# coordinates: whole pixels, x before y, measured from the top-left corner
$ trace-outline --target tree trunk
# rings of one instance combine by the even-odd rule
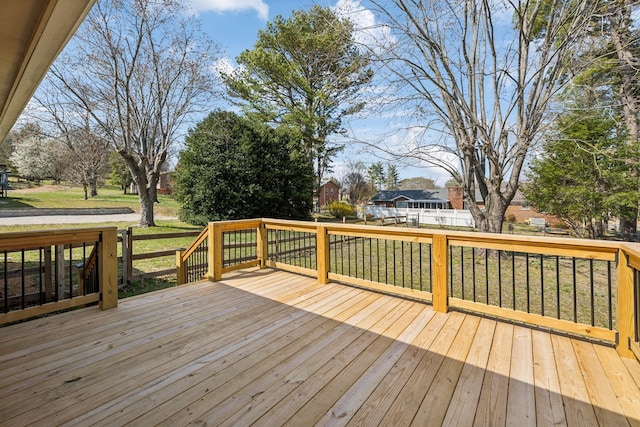
[[[479,209],[475,203],[469,205],[470,212],[476,224],[476,228],[481,232],[494,233],[501,233],[503,224],[504,217],[508,204],[501,201],[494,201],[492,196],[488,195],[485,200],[485,204],[484,209]]]
[[[139,188],[139,195],[141,211],[141,215],[139,225],[141,228],[145,228],[155,226],[154,217],[154,203],[155,197],[149,194],[148,188]]]
[[[611,2],[613,30],[611,36],[617,55],[619,63],[621,80],[620,97],[627,130],[627,137],[630,144],[637,144],[639,135],[638,114],[638,107],[639,101],[636,95],[636,83],[635,59],[630,49],[631,43],[631,37],[630,26],[632,22],[631,16],[632,2],[628,0],[623,0],[616,2]],[[620,214],[620,232],[625,240],[636,240],[638,209],[637,203],[635,207],[625,207]],[[631,176],[638,179],[638,159],[632,158],[627,160],[630,170]]]
[[[91,198],[92,197],[94,197],[98,195],[97,186],[97,179],[93,178],[89,181],[90,191]]]
[[[85,184],[83,184],[84,198],[84,200],[88,200],[88,186]]]
[[[134,157],[124,152],[120,151],[119,153],[123,158],[132,175],[133,180],[137,187],[141,210],[141,215],[139,224],[140,228],[144,228],[156,226],[154,219],[154,205],[157,196],[156,191],[156,187],[159,177],[159,167],[148,171],[145,163],[138,164]]]

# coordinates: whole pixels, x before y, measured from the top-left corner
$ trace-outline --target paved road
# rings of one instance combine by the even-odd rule
[[[138,223],[140,218],[140,213],[133,213],[129,214],[95,215],[65,215],[43,216],[32,216],[14,217],[0,218],[0,225],[20,225],[43,224],[69,224],[92,223],[115,222],[131,222],[133,225]],[[156,215],[155,220],[172,219],[177,218]]]

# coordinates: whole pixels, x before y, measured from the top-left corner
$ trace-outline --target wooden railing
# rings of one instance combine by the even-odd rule
[[[118,258],[121,263],[121,277],[120,284],[124,286],[133,281],[175,274],[175,270],[173,266],[159,270],[143,272],[137,272],[134,269],[134,261],[154,259],[175,256],[176,246],[168,249],[150,252],[142,252],[134,248],[135,242],[140,242],[154,240],[164,240],[169,241],[168,246],[176,239],[187,237],[197,237],[201,231],[189,231],[147,234],[134,234],[135,227],[129,226],[127,229],[118,231],[118,241],[121,245],[121,257]],[[169,266],[172,262],[169,260]]]
[[[630,244],[622,244],[618,268],[619,273],[618,278],[618,312],[623,316],[618,322],[618,328],[621,340],[620,346],[627,347],[640,361],[640,249],[640,245]]]
[[[0,234],[0,324],[17,321],[53,312],[98,302],[102,310],[117,307],[118,290],[117,285],[117,236],[115,227],[25,232]]]
[[[321,284],[336,281],[432,303],[436,311],[461,310],[614,343],[620,354],[630,357],[638,353],[638,337],[640,333],[640,298],[638,280],[640,268],[640,245],[613,242],[530,236],[500,235],[439,230],[395,228],[263,219],[211,223],[191,247],[177,253],[178,284],[201,279],[220,280],[223,273],[252,266],[271,267],[316,277]],[[198,256],[199,251],[201,274],[189,275],[190,258]],[[206,258],[201,254],[206,247]]]

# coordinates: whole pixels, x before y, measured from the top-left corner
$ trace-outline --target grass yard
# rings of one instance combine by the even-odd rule
[[[61,185],[44,185],[36,187],[8,190],[8,197],[0,199],[0,209],[7,208],[20,208],[24,209],[35,208],[91,208],[128,207],[135,211],[140,211],[139,199],[137,195],[131,194],[124,194],[117,186],[106,185],[98,189],[98,195],[85,200],[83,191],[81,187]],[[177,217],[178,204],[172,197],[165,195],[158,195],[159,202],[155,208],[156,215]]]

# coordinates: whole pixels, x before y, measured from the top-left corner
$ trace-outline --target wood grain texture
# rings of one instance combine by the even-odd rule
[[[117,308],[105,312],[89,308],[0,328],[0,424],[13,426],[40,425],[180,425],[191,424],[224,425],[348,425],[352,426],[463,425],[640,425],[640,366],[636,360],[622,359],[614,349],[457,312],[438,313],[426,304],[333,283],[319,285],[317,279],[269,269],[255,269],[232,273],[215,282],[200,282],[122,300]]]

